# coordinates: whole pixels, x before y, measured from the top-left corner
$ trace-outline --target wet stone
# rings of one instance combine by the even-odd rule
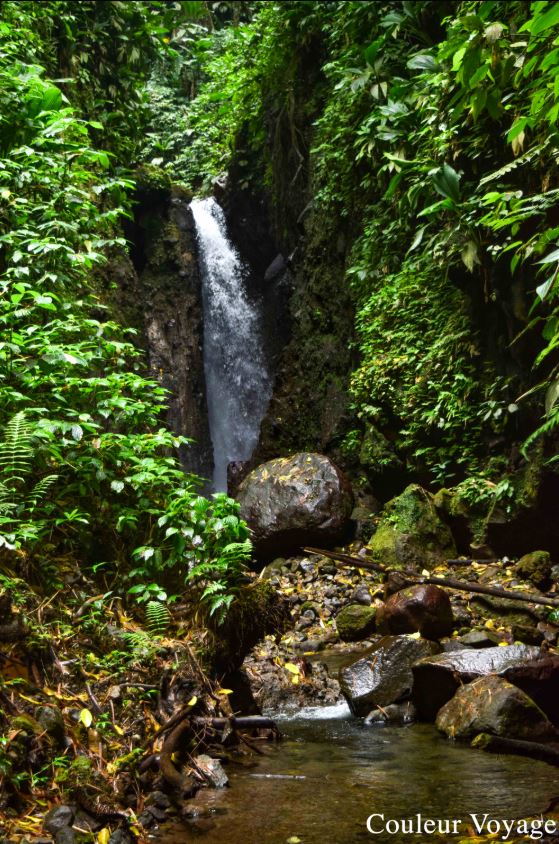
[[[481,733],[486,733],[511,738],[529,741],[544,742],[557,738],[557,733],[545,715],[523,691],[497,675],[489,675],[459,688],[453,698],[442,707],[437,716],[436,723],[437,728],[451,738],[470,739]]]
[[[50,810],[45,817],[43,823],[45,829],[53,835],[65,827],[70,827],[74,820],[74,811],[70,806],[64,805],[60,805]]]
[[[379,706],[383,707],[409,698],[413,684],[412,665],[418,660],[438,652],[438,646],[433,642],[406,635],[401,636],[386,636],[373,646],[367,655],[340,670],[340,687],[353,713],[359,716],[365,716],[374,708]]]

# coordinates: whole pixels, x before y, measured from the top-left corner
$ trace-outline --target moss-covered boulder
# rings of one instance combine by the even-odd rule
[[[496,675],[489,675],[459,688],[453,698],[441,708],[437,715],[436,727],[450,738],[463,739],[472,738],[480,733],[486,733],[511,738],[539,742],[557,739],[557,732],[544,713],[525,692],[513,685],[503,678]]]
[[[375,619],[376,615],[376,608],[359,604],[349,604],[339,611],[336,617],[336,625],[341,640],[347,642],[360,641],[365,639],[375,631],[376,625]]]
[[[379,525],[369,544],[369,548],[374,559],[389,568],[400,568],[437,565],[446,559],[456,555],[456,549],[450,529],[441,519],[434,505],[432,496],[419,485],[413,484],[407,487],[402,494],[393,499],[386,505]]]
[[[520,578],[528,581],[534,584],[538,589],[547,589],[551,583],[551,570],[552,566],[549,552],[540,550],[529,553],[520,558],[515,567],[515,574]]]

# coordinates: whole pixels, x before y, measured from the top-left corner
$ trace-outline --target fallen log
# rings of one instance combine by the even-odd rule
[[[559,607],[559,598],[544,597],[530,593],[507,590],[500,587],[493,587],[475,583],[447,578],[424,576],[406,569],[389,569],[378,564],[345,554],[308,547],[303,549],[307,553],[318,554],[340,562],[343,566],[369,569],[387,575],[393,572],[404,575],[409,579],[409,585],[426,584],[432,584],[460,591],[482,594],[505,599],[528,602],[545,606]]]
[[[471,747],[481,749],[487,752],[518,755],[545,762],[553,766],[559,767],[559,746],[553,746],[535,742],[513,739],[482,733],[477,736],[472,742]]]

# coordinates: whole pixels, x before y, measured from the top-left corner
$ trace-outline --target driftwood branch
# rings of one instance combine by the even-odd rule
[[[559,607],[559,598],[545,597],[531,593],[506,590],[500,587],[493,587],[465,581],[461,581],[451,578],[444,578],[418,575],[418,573],[406,569],[400,570],[389,569],[374,562],[345,554],[308,547],[303,549],[307,553],[316,554],[327,557],[339,563],[344,566],[362,568],[385,574],[389,574],[393,571],[406,576],[410,581],[410,585],[419,584],[433,584],[460,591],[486,595],[505,599],[528,602],[545,606]]]

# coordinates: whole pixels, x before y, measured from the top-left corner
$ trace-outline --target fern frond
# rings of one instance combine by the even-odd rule
[[[39,502],[45,498],[49,490],[58,479],[58,474],[51,474],[40,480],[33,488],[29,494],[27,501],[28,506],[32,507],[36,507]]]
[[[32,472],[32,460],[34,455],[33,440],[33,427],[30,421],[26,418],[25,411],[20,411],[9,420],[6,426],[3,439],[0,443],[0,467],[5,485],[11,487],[18,482],[24,483],[25,478]]]
[[[169,626],[171,619],[171,614],[166,604],[160,601],[155,600],[151,600],[147,602],[145,610],[145,620],[146,626],[150,634],[159,636],[163,635]]]

